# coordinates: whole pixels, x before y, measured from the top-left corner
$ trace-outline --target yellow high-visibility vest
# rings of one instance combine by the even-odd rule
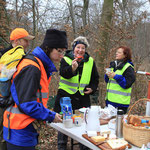
[[[75,94],[79,89],[79,93],[80,91],[81,95],[84,95],[84,88],[88,85],[89,85],[91,79],[91,75],[93,66],[93,62],[94,62],[92,57],[89,57],[89,61],[88,62],[84,62],[83,69],[80,81],[79,80],[79,73],[77,73],[77,75],[72,77],[72,78],[69,79],[63,78],[61,75],[59,85],[59,89],[63,89],[64,90],[68,93],[71,94]],[[71,65],[73,60],[65,56],[64,58],[66,62],[70,65]]]
[[[128,105],[130,104],[131,94],[132,89],[131,87],[127,89],[122,88],[116,81],[115,79],[110,78],[108,83],[107,84],[107,91],[106,100],[108,100],[115,103],[123,104]],[[126,69],[130,66],[133,67],[130,63],[126,63],[122,69],[120,70],[116,70],[115,73],[119,75],[122,75]]]

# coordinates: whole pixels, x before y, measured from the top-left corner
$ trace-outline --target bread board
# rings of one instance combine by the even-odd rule
[[[113,149],[109,146],[107,142],[101,142],[97,143],[94,141],[89,137],[88,136],[87,134],[83,134],[82,137],[83,137],[92,143],[96,146],[100,148],[102,150],[125,150],[126,148],[126,146],[121,147],[117,149]],[[132,147],[129,143],[128,146],[128,148],[131,148]]]

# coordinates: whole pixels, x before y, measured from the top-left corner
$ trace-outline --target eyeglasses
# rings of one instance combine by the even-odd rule
[[[65,49],[56,49],[61,55],[65,55]]]

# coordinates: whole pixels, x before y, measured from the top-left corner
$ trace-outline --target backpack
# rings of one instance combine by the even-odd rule
[[[11,81],[14,73],[16,72],[18,64],[24,59],[24,58],[33,60],[34,61],[39,65],[38,61],[37,60],[32,53],[31,55],[30,52],[32,50],[30,50],[25,54],[24,50],[22,46],[18,46],[9,50],[1,56],[0,63],[0,107],[5,108],[9,107],[10,105],[14,103],[13,99],[11,95],[10,89],[11,85]]]

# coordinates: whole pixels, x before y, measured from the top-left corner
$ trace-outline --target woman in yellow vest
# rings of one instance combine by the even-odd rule
[[[110,104],[116,108],[121,109],[126,113],[128,108],[130,104],[131,95],[132,85],[135,81],[135,77],[134,66],[131,60],[131,49],[127,47],[121,46],[118,49],[117,47],[116,56],[116,60],[110,63],[111,72],[107,72],[105,75],[105,81],[107,84],[106,104],[107,107],[109,103]]]
[[[86,50],[89,45],[87,40],[85,37],[79,36],[74,40],[72,44],[73,50],[68,50],[65,55],[63,59],[61,60],[60,71],[61,79],[60,77],[59,87],[55,103],[54,111],[59,112],[61,111],[60,102],[60,98],[63,97],[69,97],[71,98],[72,108],[74,110],[85,107],[89,107],[91,105],[90,100],[90,94],[93,94],[97,89],[99,81],[99,77],[95,63],[92,57],[88,54]],[[58,150],[65,150],[67,146],[67,136],[66,136],[59,132],[58,137]]]

